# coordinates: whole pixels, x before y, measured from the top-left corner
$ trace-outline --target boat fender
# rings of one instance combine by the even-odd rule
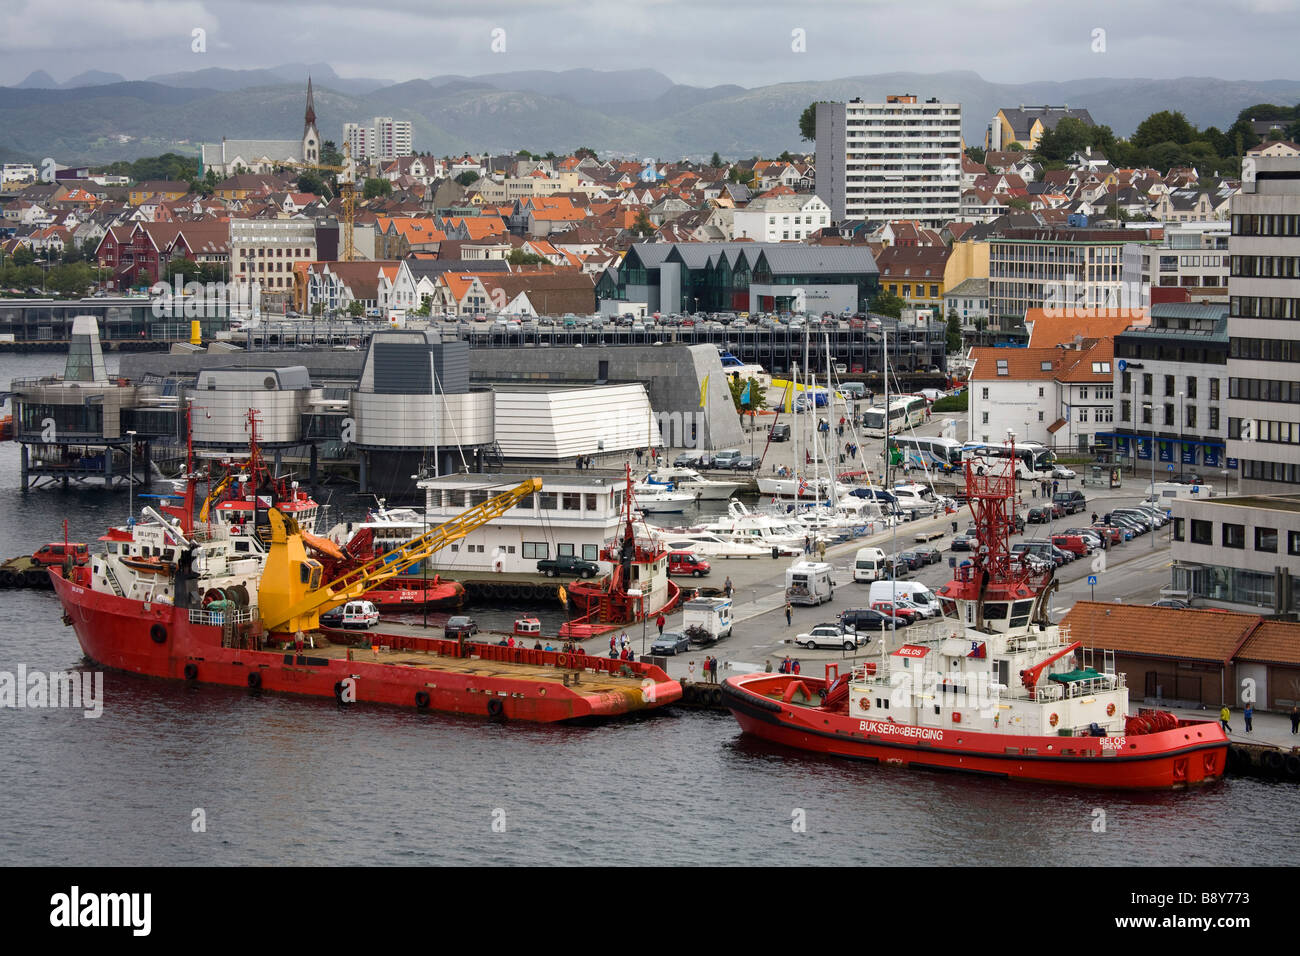
[[[493,697],[488,700],[487,709],[489,716],[496,718],[502,716],[504,711],[504,706],[502,701],[498,697]]]
[[[1300,780],[1300,755],[1294,753],[1287,756],[1285,760],[1285,768],[1287,776],[1294,780]]]
[[[1049,718],[1049,722],[1052,727],[1056,727],[1058,725],[1059,719],[1058,715],[1056,713],[1052,713]]]
[[[711,703],[716,706],[720,706],[722,702],[722,694],[720,689],[714,689],[711,693]]]
[[[562,668],[567,666],[568,662],[568,657],[562,653],[558,655],[557,662],[558,666]]]
[[[198,673],[197,665],[191,662],[185,665],[183,671],[185,679],[192,681],[197,679]]]
[[[261,687],[262,679],[261,673],[257,671],[253,671],[247,674],[247,684],[250,689],[257,689]]]
[[[1279,773],[1283,771],[1285,761],[1280,751],[1272,750],[1264,752],[1261,756],[1261,763],[1265,769],[1272,773]]]
[[[150,636],[154,643],[161,644],[165,643],[167,636],[167,630],[161,623],[154,623],[150,629]]]
[[[870,710],[871,706],[870,698],[865,697],[859,698],[859,706],[861,710],[865,711]]]
[[[415,695],[415,702],[418,709],[427,709],[430,704],[430,698],[428,693],[424,691],[417,691]]]

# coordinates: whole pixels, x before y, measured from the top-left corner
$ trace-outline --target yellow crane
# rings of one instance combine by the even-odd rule
[[[540,478],[530,478],[514,488],[490,498],[413,540],[328,583],[322,583],[322,564],[307,555],[303,537],[295,520],[273,508],[269,511],[272,537],[258,592],[259,611],[264,628],[269,632],[299,633],[312,630],[319,626],[318,614],[358,597],[503,514],[543,486]]]
[[[292,161],[283,161],[275,164],[291,168],[334,172],[344,174],[337,180],[343,205],[342,228],[342,246],[341,261],[354,261],[355,257],[354,232],[357,179],[356,165],[350,154],[350,143],[344,143],[344,165],[340,166]]]

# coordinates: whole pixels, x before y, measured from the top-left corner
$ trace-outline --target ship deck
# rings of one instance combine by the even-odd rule
[[[380,642],[378,654],[369,646],[351,646],[333,643],[317,633],[314,648],[307,647],[303,654],[332,659],[347,659],[350,649],[352,661],[414,667],[479,677],[535,681],[564,684],[564,675],[574,675],[574,669],[545,665],[456,657],[425,651],[406,649],[386,649],[380,634],[371,635]],[[581,684],[576,685],[579,692],[602,692],[640,690],[643,678],[639,676],[625,677],[607,672],[581,670]]]

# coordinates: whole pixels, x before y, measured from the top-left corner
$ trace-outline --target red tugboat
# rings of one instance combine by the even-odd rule
[[[615,716],[665,705],[681,697],[681,685],[652,664],[591,658],[586,655],[504,647],[408,633],[320,631],[317,614],[361,596],[496,517],[542,487],[536,478],[474,507],[416,539],[325,583],[321,563],[308,555],[306,541],[296,522],[273,507],[267,513],[269,544],[264,558],[246,535],[230,535],[228,527],[195,528],[148,507],[142,521],[109,532],[104,553],[94,554],[87,566],[49,571],[68,625],[73,627],[86,657],[105,667],[150,676],[334,698],[342,703],[364,702],[540,722]]]
[[[980,475],[967,463],[966,482],[980,545],[972,560],[957,568],[954,579],[938,592],[948,616],[907,628],[905,641],[882,634],[878,658],[840,674],[837,664],[827,664],[825,678],[764,673],[728,678],[723,685],[723,699],[746,733],[800,749],[920,769],[956,771],[1014,779],[1105,788],[1170,789],[1206,783],[1223,776],[1229,743],[1218,723],[1182,721],[1167,712],[1128,713],[1128,689],[1111,655],[1088,652],[1063,628],[1049,623],[1048,602],[1055,585],[1050,572],[1034,573],[1013,557],[1007,548],[1016,492],[1014,472]]]
[[[559,632],[561,637],[584,639],[670,611],[680,597],[680,589],[668,576],[668,550],[647,533],[638,537],[634,520],[634,488],[629,465],[626,477],[627,487],[624,499],[625,516],[622,535],[607,544],[600,552],[600,560],[614,565],[610,574],[595,579],[573,581],[567,589],[567,597],[578,611],[578,616],[562,625]]]

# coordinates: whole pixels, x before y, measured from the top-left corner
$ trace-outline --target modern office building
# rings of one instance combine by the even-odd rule
[[[1067,228],[1012,228],[990,238],[989,307],[991,324],[998,328],[1013,328],[1021,324],[1028,309],[1041,308],[1063,315],[1072,311],[1104,309],[1130,309],[1140,307],[1140,289],[1129,288],[1124,281],[1122,265],[1125,245],[1148,246],[1161,240],[1160,229],[1142,230]]]
[[[1242,190],[1231,202],[1229,351],[1227,370],[1229,381],[1227,455],[1240,462],[1242,479],[1275,489],[1279,483],[1300,484],[1300,338],[1297,334],[1300,317],[1300,157],[1258,157],[1244,160]]]
[[[1121,458],[1134,457],[1139,475],[1151,464],[1153,438],[1155,442],[1157,481],[1160,474],[1195,472],[1210,482],[1215,471],[1226,468],[1225,447],[1227,421],[1228,307],[1222,304],[1170,303],[1152,305],[1149,325],[1131,327],[1115,337],[1114,427],[1098,433],[1097,440],[1114,448]]]
[[[1171,556],[1173,560],[1172,585],[1163,592],[1202,605],[1294,618],[1300,603],[1300,576],[1292,573],[1300,561],[1300,494],[1218,497],[1202,500],[1187,498],[1171,499],[1170,506],[1173,516]]]
[[[867,103],[858,98],[845,103],[819,103],[816,107],[816,161],[818,194],[829,206],[833,220],[858,219],[878,220],[911,219],[936,228],[959,217],[961,209],[961,169],[963,144],[960,103],[941,103],[934,98],[921,102],[911,94],[887,96],[885,103]]]
[[[1142,290],[1142,300],[1134,305],[1143,305],[1165,301],[1227,301],[1229,257],[1228,252],[1230,225],[1227,221],[1198,221],[1165,224],[1163,239],[1158,244],[1128,243],[1123,246],[1122,271],[1125,287]]]

